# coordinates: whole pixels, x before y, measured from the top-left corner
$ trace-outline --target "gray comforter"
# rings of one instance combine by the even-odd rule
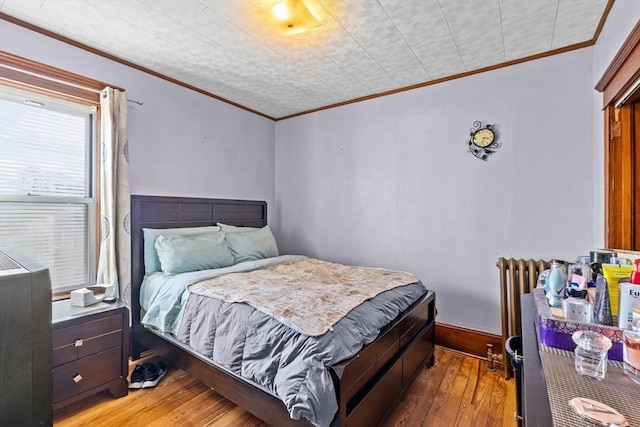
[[[337,410],[334,386],[327,367],[351,357],[365,345],[373,341],[383,327],[427,292],[421,282],[383,292],[357,307],[335,325],[332,330],[319,337],[310,337],[299,333],[245,303],[226,303],[203,295],[189,294],[176,337],[211,360],[220,367],[252,383],[283,401],[293,419],[307,419],[313,426],[329,426]]]

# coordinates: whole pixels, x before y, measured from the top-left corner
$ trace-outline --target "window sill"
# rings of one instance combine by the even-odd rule
[[[52,302],[68,299],[70,299],[70,291],[64,291],[66,292],[61,292],[52,294]]]

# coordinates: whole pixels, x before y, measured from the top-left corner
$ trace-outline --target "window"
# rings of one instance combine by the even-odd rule
[[[11,247],[49,268],[54,293],[88,285],[94,281],[96,272],[96,213],[94,169],[96,122],[96,107],[17,88],[0,85],[0,238],[2,245]]]

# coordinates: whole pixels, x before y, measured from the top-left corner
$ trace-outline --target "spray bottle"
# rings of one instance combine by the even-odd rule
[[[640,258],[639,258],[634,261],[635,270],[631,273],[630,279],[630,283],[640,285]]]

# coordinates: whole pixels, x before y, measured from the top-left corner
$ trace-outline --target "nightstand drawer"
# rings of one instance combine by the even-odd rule
[[[116,315],[107,317],[75,326],[59,329],[53,331],[53,366],[57,366],[104,350],[118,346],[122,344],[122,315]]]
[[[119,330],[100,336],[79,341],[79,346],[72,344],[53,349],[53,367],[78,359],[112,348],[122,345],[122,331]]]
[[[54,404],[67,398],[101,385],[121,376],[122,364],[121,353],[123,348],[117,347],[76,361],[53,368],[53,400]]]
[[[53,302],[52,326],[53,330],[53,406],[55,410],[104,390],[108,390],[114,397],[122,397],[128,393],[127,373],[128,369],[127,359],[129,354],[129,315],[126,306],[120,302],[113,304],[98,303],[88,307],[71,306],[69,300]]]

